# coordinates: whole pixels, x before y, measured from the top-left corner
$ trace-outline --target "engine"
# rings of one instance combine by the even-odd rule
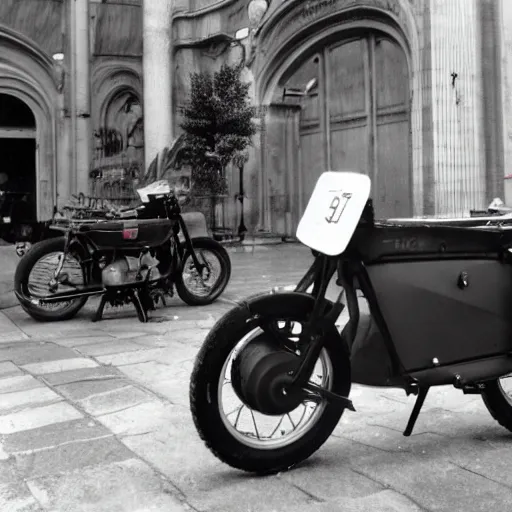
[[[141,255],[139,258],[120,256],[110,263],[106,265],[102,272],[102,282],[105,287],[119,287],[124,285],[133,284],[148,279],[148,273],[150,273],[149,278],[150,282],[156,280],[161,276],[157,268],[158,261],[147,253]]]

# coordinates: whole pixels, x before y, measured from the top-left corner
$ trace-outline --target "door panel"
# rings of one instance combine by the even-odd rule
[[[294,106],[278,105],[271,105],[269,111],[266,122],[266,146],[264,156],[266,170],[269,184],[271,229],[273,233],[291,235],[290,230],[293,225],[293,219],[297,218],[299,214],[298,200],[299,196],[297,180],[299,172],[298,137],[298,109]]]
[[[331,122],[351,114],[366,115],[367,111],[366,91],[367,87],[367,75],[365,63],[366,51],[366,40],[357,40],[344,43],[328,50],[328,63],[329,105],[329,112]]]
[[[326,170],[326,166],[324,162],[324,151],[323,132],[319,131],[317,132],[302,133],[300,139],[301,150],[300,154],[301,158],[302,184],[302,204],[304,209],[306,207],[312,192],[320,175]]]
[[[399,45],[387,38],[376,39],[375,48],[376,92],[376,107],[377,131],[376,135],[377,155],[376,183],[374,185],[375,201],[378,206],[377,213],[379,217],[406,217],[412,215],[412,207],[410,173],[410,138],[408,69],[405,55]]]
[[[389,122],[377,125],[377,138],[378,142],[377,151],[378,169],[376,183],[372,185],[374,201],[378,206],[377,212],[379,217],[384,218],[409,216],[411,211],[411,200],[409,164],[409,121],[399,121],[397,122]]]
[[[320,48],[284,76],[280,87],[294,88],[300,93],[312,78],[318,78],[318,88],[310,95],[281,98],[284,103],[300,107],[298,137],[300,142],[299,175],[284,185],[292,196],[298,191],[300,198],[297,214],[293,214],[293,233],[320,175],[323,171],[349,169],[358,170],[372,177],[372,194],[377,217],[412,216],[410,144],[410,88],[406,55],[397,43],[380,33],[368,33],[363,35]],[[280,150],[282,156],[291,145],[283,141],[273,145],[274,150]],[[276,204],[274,215],[285,215],[284,210]],[[278,170],[281,164],[275,163]]]
[[[376,93],[377,115],[382,110],[391,107],[397,107],[401,110],[408,109],[409,95],[408,72],[406,57],[399,45],[387,39],[376,39],[375,48]]]
[[[366,124],[360,126],[349,126],[335,130],[331,127],[331,170],[337,171],[344,170],[350,170],[368,173],[368,128]]]

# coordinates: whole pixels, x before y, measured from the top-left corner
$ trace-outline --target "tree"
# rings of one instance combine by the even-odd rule
[[[253,120],[256,114],[256,108],[250,105],[249,84],[242,83],[239,66],[231,66],[224,64],[221,69],[213,74],[206,72],[191,74],[191,92],[189,101],[182,111],[184,121],[180,124],[185,134],[185,146],[188,157],[192,165],[192,176],[195,194],[220,195],[226,193],[225,169],[231,162],[240,168],[248,159],[247,149],[252,143],[252,139],[258,130]]]

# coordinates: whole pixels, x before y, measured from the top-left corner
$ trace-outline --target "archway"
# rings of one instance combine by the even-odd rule
[[[65,124],[58,121],[59,88],[62,84],[62,73],[56,69],[52,60],[38,45],[28,38],[4,26],[0,26],[0,44],[2,51],[0,62],[0,93],[15,98],[31,111],[34,121],[35,135],[33,139],[35,146],[35,162],[36,216],[38,221],[51,220],[59,195],[65,200],[69,195],[69,168],[65,152],[59,152],[59,142],[68,140],[69,134]],[[59,175],[61,168],[63,172]]]
[[[407,57],[401,45],[389,35],[376,29],[362,29],[322,40],[304,51],[281,75],[274,88],[267,117],[263,143],[263,163],[268,181],[272,231],[293,234],[319,176],[323,171],[348,169],[367,173],[372,179],[372,196],[378,218],[407,217],[413,214],[410,123],[410,81]],[[307,83],[316,78],[317,86],[306,96],[302,95]]]
[[[315,8],[300,0],[290,0],[271,7],[256,33],[254,43],[256,50],[250,65],[254,79],[257,102],[269,110],[261,143],[261,151],[256,156],[259,226],[274,231],[277,222],[290,236],[294,234],[297,221],[309,198],[307,178],[301,179],[306,163],[301,160],[308,154],[307,143],[318,153],[309,163],[325,170],[331,165],[357,166],[375,178],[380,168],[386,166],[394,172],[403,168],[406,174],[399,175],[402,198],[388,197],[393,188],[380,173],[380,183],[374,183],[372,195],[381,195],[377,212],[378,217],[422,215],[429,196],[424,180],[429,171],[429,162],[424,162],[424,153],[430,156],[432,139],[423,133],[423,126],[431,117],[428,102],[424,103],[423,51],[419,39],[420,27],[408,0],[337,0],[319,3]],[[309,97],[282,97],[284,87],[304,88],[310,77],[301,79],[301,72],[307,75],[314,63],[305,64],[318,57],[319,88]],[[337,74],[335,62],[355,67],[357,76]],[[285,156],[291,163],[285,165],[300,171],[286,173],[281,161],[279,173],[274,172],[277,160]],[[331,97],[344,79],[349,90],[343,93],[344,99]],[[286,145],[271,144],[272,131],[277,132]],[[391,147],[399,139],[405,141],[399,156]],[[394,79],[401,77],[397,95],[392,94]],[[388,84],[379,90],[380,79],[375,79],[378,71]],[[286,182],[296,186],[292,191],[282,185]],[[371,142],[379,135],[384,144]],[[284,213],[289,222],[277,221]],[[366,144],[362,146],[361,132],[365,133]],[[361,152],[365,154],[358,160],[355,155]],[[396,100],[403,91],[402,102]],[[361,84],[357,95],[358,79]]]
[[[36,120],[34,114],[28,105],[20,99],[9,94],[0,93],[0,155],[2,155],[2,163],[0,169],[2,175],[1,186],[4,193],[0,204],[2,215],[17,224],[30,223],[37,220],[37,202],[38,204],[36,177]]]

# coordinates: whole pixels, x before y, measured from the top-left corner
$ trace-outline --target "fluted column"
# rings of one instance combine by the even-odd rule
[[[468,213],[470,209],[483,207],[485,202],[486,184],[484,143],[482,129],[483,110],[482,105],[481,46],[479,23],[478,0],[431,0],[432,90],[433,130],[434,143],[435,213],[442,216],[459,216]]]
[[[501,74],[502,78],[501,83],[501,99],[503,107],[503,136],[505,187],[505,203],[512,206],[512,2],[509,0],[499,0],[500,6],[501,29],[500,38],[502,65]]]
[[[152,161],[163,148],[170,145],[172,141],[173,116],[172,107],[171,17],[174,0],[143,0],[143,76],[145,163],[147,169]]]
[[[75,40],[74,50],[75,66],[75,89],[74,93],[75,99],[75,137],[76,179],[76,192],[88,194],[89,190],[89,176],[91,160],[91,137],[90,114],[91,108],[90,85],[91,81],[90,72],[89,16],[89,0],[72,0],[74,12],[74,28],[73,32]]]

